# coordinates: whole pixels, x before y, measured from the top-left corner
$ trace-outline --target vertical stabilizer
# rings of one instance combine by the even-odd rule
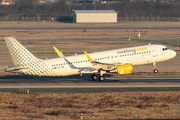
[[[22,45],[14,38],[12,37],[6,37],[4,38],[8,48],[13,61],[14,65],[24,64],[34,61],[39,60],[31,53]]]

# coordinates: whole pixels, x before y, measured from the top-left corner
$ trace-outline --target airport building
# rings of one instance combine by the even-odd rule
[[[117,21],[117,13],[113,10],[74,10],[73,13],[73,22],[78,23],[116,23]]]

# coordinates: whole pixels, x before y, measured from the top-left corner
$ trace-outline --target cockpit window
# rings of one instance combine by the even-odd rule
[[[169,49],[170,48],[165,47],[167,48],[164,48],[161,50],[165,51]]]

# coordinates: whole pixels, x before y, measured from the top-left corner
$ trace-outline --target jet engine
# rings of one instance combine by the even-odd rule
[[[118,74],[122,74],[120,75],[125,74],[131,74],[133,70],[133,68],[132,64],[123,64],[125,65],[116,66],[116,73]]]

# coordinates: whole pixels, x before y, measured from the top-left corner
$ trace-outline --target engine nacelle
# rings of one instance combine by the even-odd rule
[[[133,68],[132,64],[123,64],[125,65],[116,66],[116,70],[117,74],[131,74],[133,70]]]

